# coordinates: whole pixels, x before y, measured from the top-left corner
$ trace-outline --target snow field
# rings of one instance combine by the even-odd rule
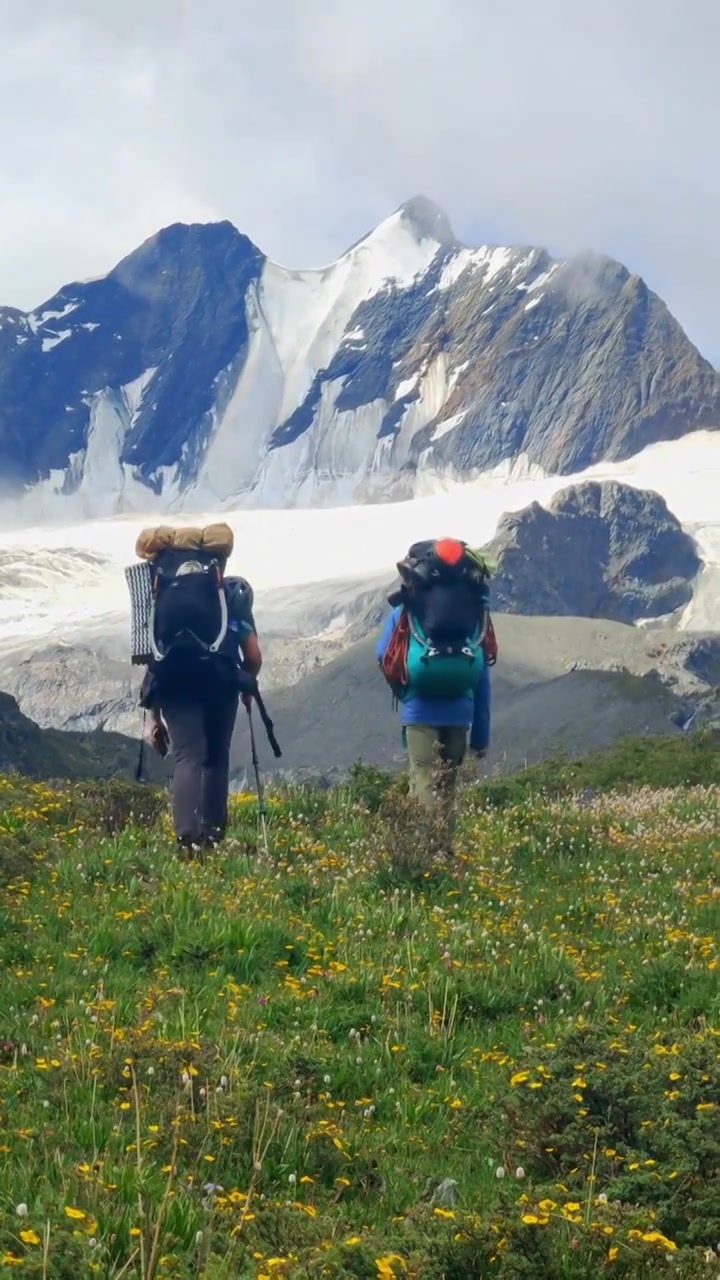
[[[478,546],[492,538],[500,516],[537,500],[546,505],[558,491],[577,481],[613,479],[660,492],[673,512],[696,538],[705,566],[698,579],[695,596],[680,624],[687,629],[720,629],[720,433],[699,432],[680,441],[654,445],[626,462],[601,464],[573,477],[544,476],[537,468],[499,468],[472,481],[456,482],[425,477],[429,493],[406,502],[309,509],[238,510],[221,513],[235,531],[234,567],[249,577],[257,591],[394,572],[394,565],[413,540],[450,533]],[[198,516],[123,515],[62,526],[38,526],[0,533],[0,644],[12,644],[20,637],[42,641],[77,641],[83,632],[102,624],[127,625],[128,599],[122,568],[133,561],[136,536],[147,523],[202,524],[218,519],[217,506]]]

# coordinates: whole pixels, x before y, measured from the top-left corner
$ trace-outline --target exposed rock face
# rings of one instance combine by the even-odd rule
[[[657,493],[609,481],[576,485],[560,492],[547,509],[535,503],[521,511],[503,517],[489,551],[497,563],[491,591],[496,608],[514,613],[604,618],[627,623],[669,615],[688,604],[692,596],[692,583],[702,565],[694,543]]]
[[[649,444],[720,426],[720,375],[701,357],[658,297],[619,263],[592,253],[556,262],[541,248],[459,246],[445,215],[427,199],[416,197],[331,265],[315,272],[280,269],[229,223],[167,227],[122,261],[104,279],[70,284],[31,314],[0,306],[0,475],[5,486],[31,486],[39,512],[104,514],[161,506],[195,512],[233,500],[268,505],[374,499],[411,493],[418,467],[461,476],[524,457],[551,472],[571,474],[599,461],[627,457]]]
[[[628,732],[669,732],[718,719],[718,695],[714,686],[720,670],[720,637],[679,635],[669,630],[649,631],[608,621],[583,618],[540,618],[495,614],[502,657],[493,672],[493,766],[509,768],[564,748],[578,753]],[[279,768],[308,770],[312,774],[345,768],[358,758],[379,763],[402,763],[403,757],[388,690],[377,669],[371,635],[345,649],[307,647],[315,660],[296,672],[293,687],[272,689],[267,699],[284,752]],[[48,725],[66,729],[118,729],[138,735],[143,718],[137,707],[136,673],[98,652],[69,649],[42,653],[15,666],[13,684],[25,710]],[[107,742],[129,742],[108,733],[49,733],[55,753],[52,771],[56,771],[75,741],[86,743],[106,769],[102,756]],[[239,718],[234,761],[241,773],[249,761],[244,717]],[[122,759],[125,768],[135,767],[138,745],[132,744]],[[17,753],[0,752],[5,765],[20,763]],[[274,767],[262,743],[263,765]],[[156,758],[146,753],[151,768]],[[32,724],[35,736],[43,732]]]
[[[133,465],[151,492],[161,468],[180,463],[189,475],[210,427],[210,416],[219,399],[218,378],[247,346],[246,289],[259,275],[264,258],[229,222],[204,226],[177,225],[164,230],[116,266],[105,279],[68,285],[33,314],[0,315],[0,440],[0,468],[6,482],[15,477],[24,483],[54,471],[66,471],[69,488],[81,478],[90,435],[101,399],[116,422],[104,445],[117,451],[116,463]],[[152,382],[152,395],[143,395]]]
[[[0,680],[36,724],[85,734],[99,729],[139,738],[143,724],[143,714],[139,706],[139,691],[144,670],[116,657],[119,645],[114,641],[94,645],[50,645],[23,657],[5,655],[0,661]],[[299,682],[340,653],[347,645],[347,640],[301,637],[262,637],[266,672],[263,678],[263,690],[267,694],[278,688],[287,688]]]

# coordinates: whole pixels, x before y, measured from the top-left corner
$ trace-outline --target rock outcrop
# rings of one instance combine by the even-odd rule
[[[574,485],[560,492],[546,509],[537,503],[504,517],[488,550],[496,565],[491,589],[495,608],[513,613],[601,618],[628,623],[671,615],[688,604],[701,563],[694,543],[657,493],[610,481]]]

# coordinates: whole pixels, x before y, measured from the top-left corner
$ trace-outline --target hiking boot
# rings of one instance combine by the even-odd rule
[[[192,838],[182,837],[178,837],[176,842],[179,856],[181,860],[186,862],[197,861],[201,863],[205,861],[205,848],[202,842]]]

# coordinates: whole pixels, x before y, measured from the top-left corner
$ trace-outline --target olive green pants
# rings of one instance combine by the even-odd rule
[[[406,729],[410,791],[417,800],[428,808],[437,805],[451,835],[455,824],[455,800],[457,773],[465,758],[468,738],[468,729],[462,726],[437,727],[422,725],[408,725]]]

